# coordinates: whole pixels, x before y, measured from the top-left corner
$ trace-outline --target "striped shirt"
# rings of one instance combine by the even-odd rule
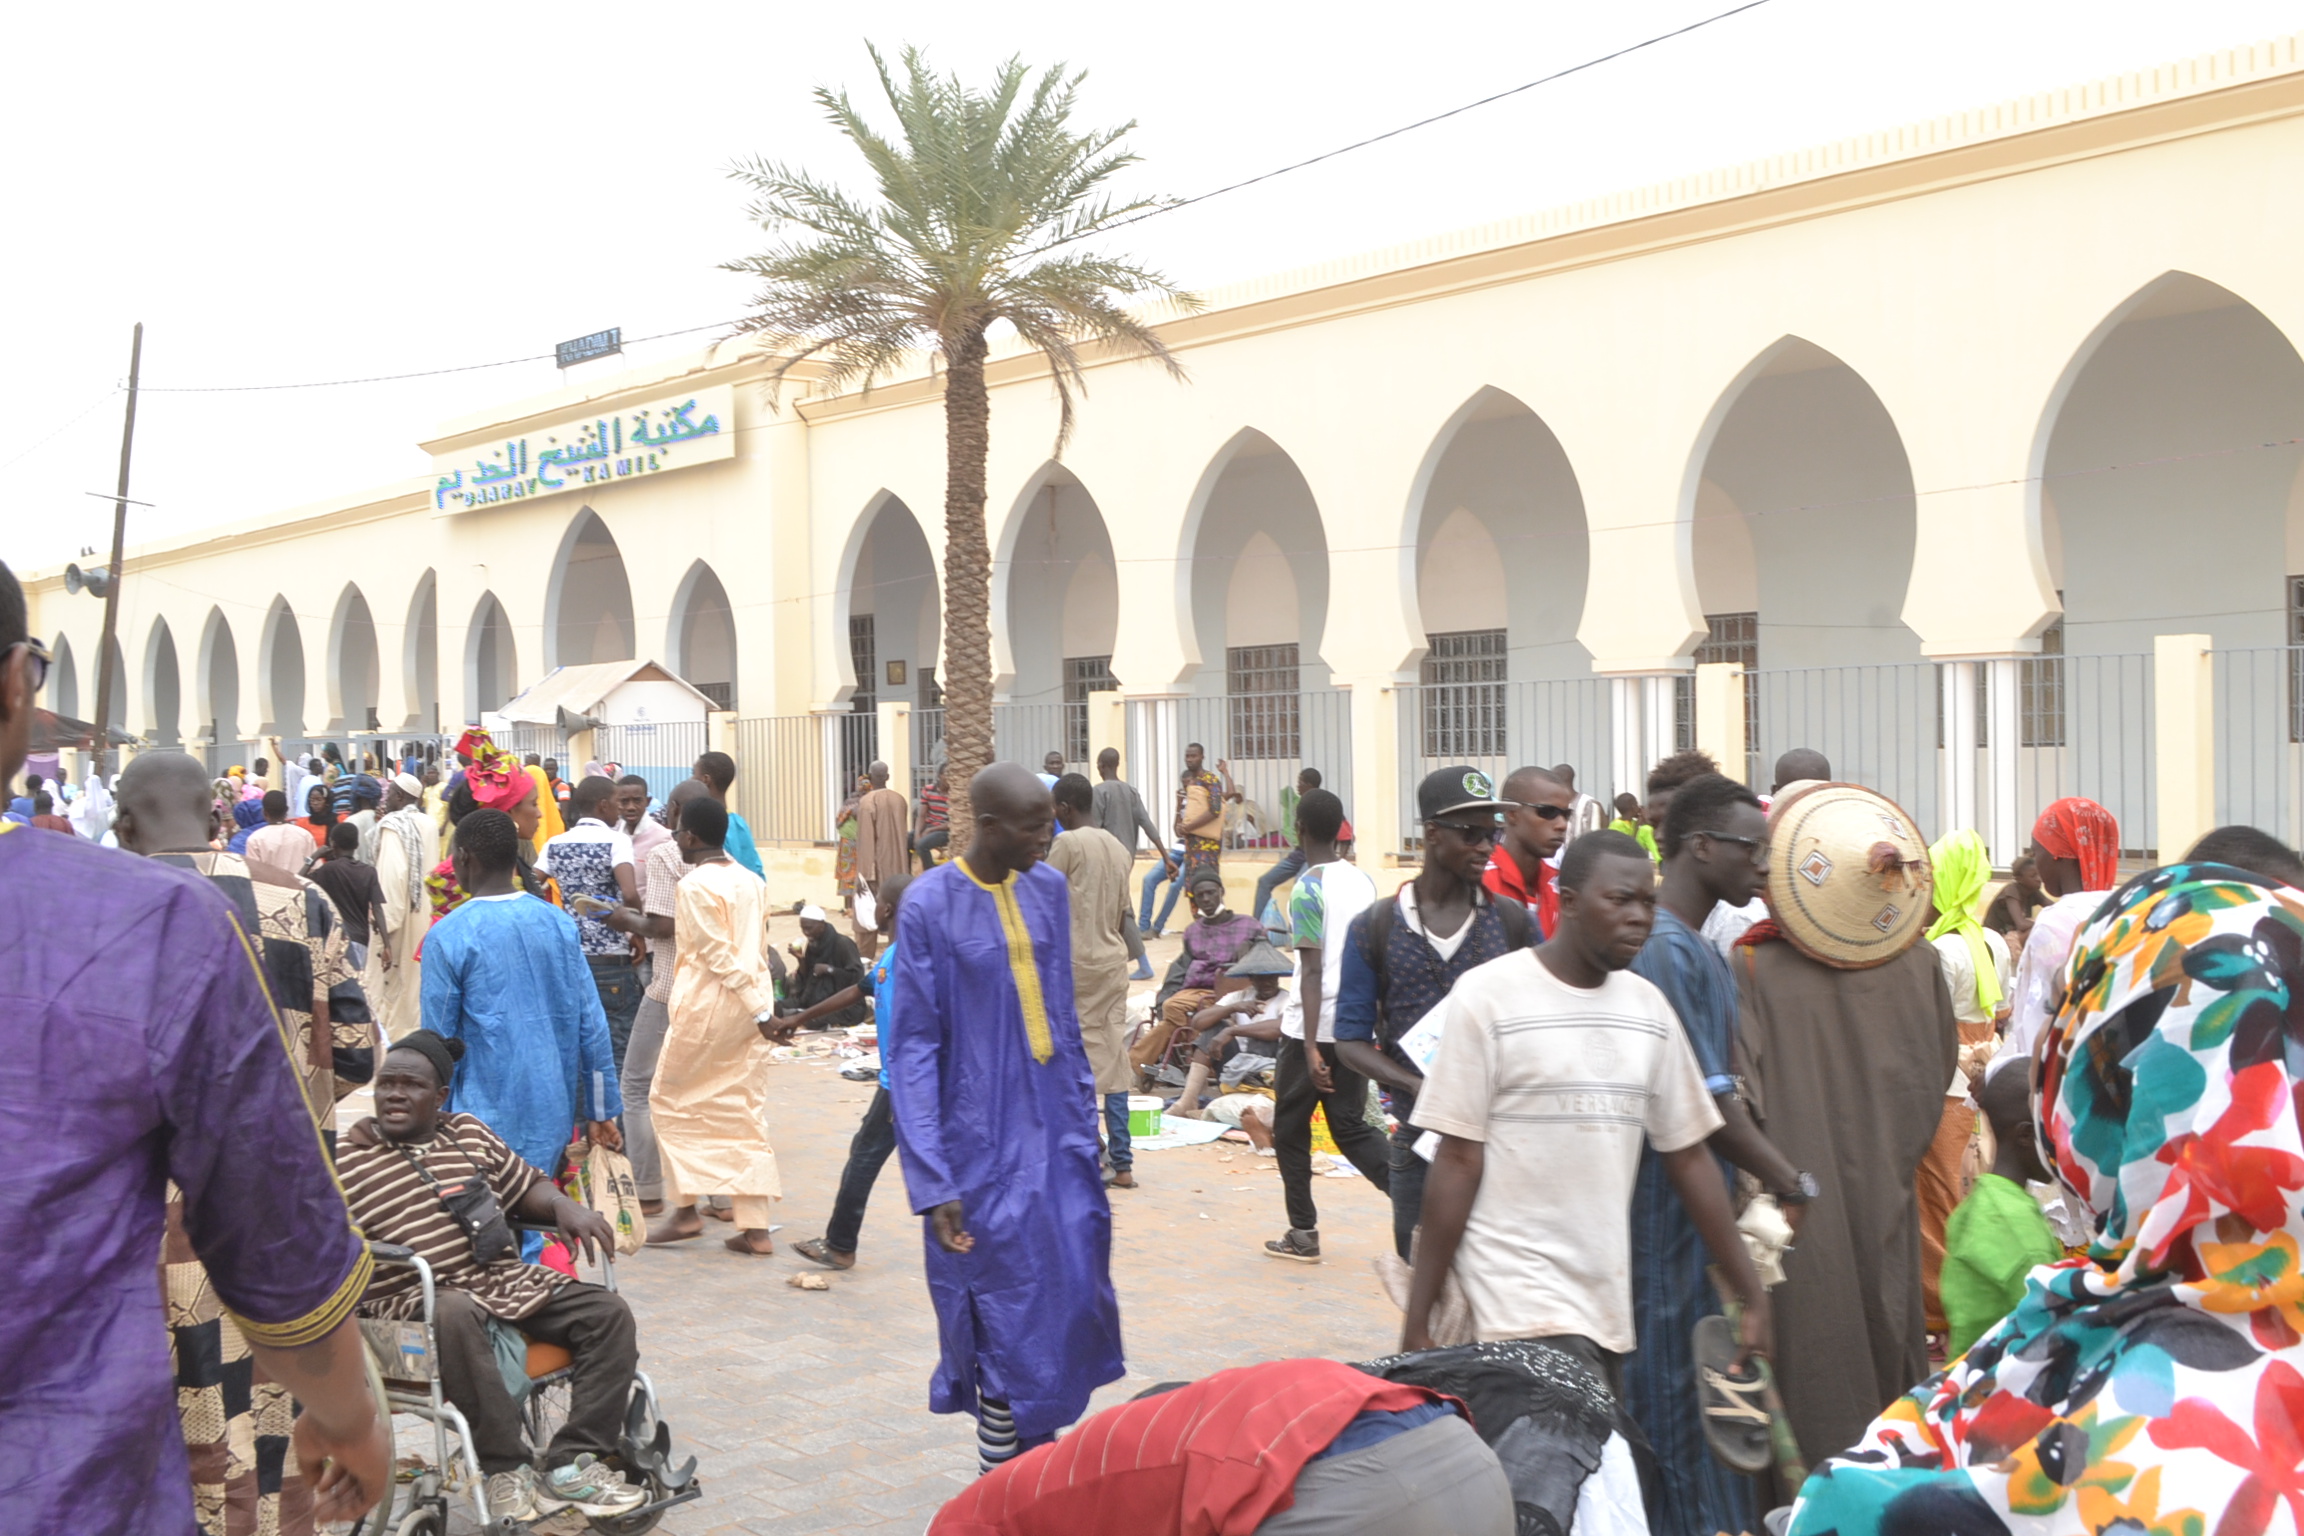
[[[483,1267],[476,1260],[470,1239],[415,1168],[416,1159],[442,1188],[451,1190],[477,1173],[486,1179],[506,1214],[546,1176],[522,1159],[480,1119],[466,1114],[442,1115],[432,1141],[402,1145],[386,1141],[374,1116],[363,1120],[345,1136],[339,1152],[338,1177],[356,1222],[369,1240],[404,1245],[431,1265],[436,1286],[468,1292],[492,1315],[504,1321],[516,1321],[540,1309],[568,1276],[509,1256]],[[397,1264],[379,1264],[359,1308],[365,1316],[410,1319],[419,1315],[422,1297],[414,1268]]]

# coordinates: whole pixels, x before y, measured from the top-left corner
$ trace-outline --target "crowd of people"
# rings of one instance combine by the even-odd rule
[[[928,1405],[975,1420],[980,1479],[938,1516],[939,1533],[1115,1530],[1750,1533],[1794,1501],[1792,1536],[1944,1523],[1966,1530],[2264,1531],[2291,1495],[2304,1320],[2294,1291],[2304,1162],[2287,1020],[2304,979],[2304,862],[2269,835],[2236,827],[2122,883],[2120,828],[2083,798],[2047,806],[2004,884],[1972,829],[1926,841],[1906,813],[1805,750],[1785,755],[1765,796],[1680,752],[1609,806],[1578,788],[1574,765],[1435,769],[1416,786],[1418,858],[1395,889],[1356,862],[1346,805],[1307,767],[1288,800],[1288,846],[1237,912],[1223,826],[1239,786],[1190,746],[1162,828],[1108,751],[1087,775],[997,762],[965,785],[973,823],[956,838],[940,774],[912,804],[873,763],[847,811],[839,912],[806,905],[789,954],[768,941],[769,894],[727,754],[707,751],[660,803],[637,777],[522,763],[475,727],[438,761],[263,760],[217,779],[188,754],[152,750],[75,790],[29,781],[0,824],[0,980],[21,1067],[0,1077],[0,1102],[39,1126],[0,1202],[22,1236],[0,1346],[16,1365],[14,1522],[31,1531],[307,1530],[385,1497],[394,1474],[357,1321],[424,1317],[496,1518],[627,1517],[649,1498],[620,1438],[643,1331],[622,1297],[578,1273],[617,1233],[559,1181],[594,1148],[626,1154],[652,1246],[723,1236],[739,1260],[770,1253],[783,1184],[769,1126],[769,1060],[800,1031],[871,1018],[881,1063],[822,1234],[791,1246],[809,1264],[853,1268],[873,1187],[892,1156],[922,1230],[940,1348]],[[1274,1361],[1162,1387],[1079,1423],[1093,1392],[1125,1372],[1108,1192],[1139,1187],[1131,1099],[1236,1125],[1279,1169],[1277,1259],[1321,1262],[1315,1143],[1381,1196],[1394,1241],[1378,1270],[1402,1313],[1396,1351],[1358,1362]],[[0,777],[15,779],[45,657],[0,566]],[[566,1353],[571,1409],[545,1444],[529,1444],[499,1360],[514,1339]],[[1155,981],[1159,885],[1192,914]]]

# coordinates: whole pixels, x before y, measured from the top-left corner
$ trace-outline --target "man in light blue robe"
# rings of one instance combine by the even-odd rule
[[[1110,1212],[1100,1175],[1094,1083],[1074,1008],[1067,881],[1039,861],[1051,837],[1051,797],[1027,769],[1003,762],[982,770],[969,787],[977,825],[967,853],[914,879],[904,901],[905,942],[893,973],[895,1007],[882,1029],[898,1145],[913,1210],[926,1218],[926,1272],[941,1334],[942,1357],[931,1384],[931,1410],[975,1414],[985,1469],[1047,1440],[1083,1413],[1093,1389],[1124,1374],[1116,1298],[1110,1279]]]
[[[579,1121],[586,1121],[592,1139],[613,1147],[621,1144],[614,1118],[623,1111],[605,1016],[571,917],[550,903],[521,890],[515,878],[518,838],[509,815],[478,809],[459,823],[453,859],[456,877],[470,897],[426,932],[421,985],[422,1026],[466,1045],[447,1108],[482,1120],[531,1166],[554,1171]]]

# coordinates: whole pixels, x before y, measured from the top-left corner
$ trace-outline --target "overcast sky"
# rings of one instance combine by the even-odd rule
[[[864,42],[920,45],[971,78],[1008,54],[1087,69],[1085,122],[1138,121],[1136,190],[1187,196],[1460,104],[1726,9],[1735,0],[1351,6],[1173,0],[1142,11],[1067,3],[788,5],[403,3],[387,7],[32,6],[10,16],[11,67],[0,107],[12,235],[2,248],[8,365],[0,381],[0,559],[37,568],[107,542],[113,484],[131,323],[147,324],[133,491],[130,542],[283,510],[423,471],[418,442],[441,420],[558,385],[549,361],[387,384],[258,393],[164,393],[159,389],[359,378],[548,353],[554,342],[613,325],[633,336],[719,322],[741,311],[744,287],[715,265],[764,243],[725,167],[756,152],[850,179],[856,167],[809,97],[820,83],[872,89]],[[1254,275],[2304,28],[2298,0],[1936,0],[1771,0],[1690,35],[1377,147],[1129,229],[1124,247],[1193,287]]]

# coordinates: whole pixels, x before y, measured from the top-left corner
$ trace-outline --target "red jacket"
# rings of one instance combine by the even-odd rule
[[[1018,1457],[975,1482],[946,1505],[928,1530],[936,1536],[1246,1536],[1271,1515],[1291,1507],[1295,1482],[1303,1467],[1364,1410],[1397,1411],[1444,1399],[1427,1389],[1384,1381],[1334,1360],[1296,1359],[1227,1370],[1175,1391],[1114,1406],[1096,1415],[1062,1438]]]
[[[1541,938],[1548,939],[1556,929],[1559,911],[1556,869],[1548,862],[1539,864],[1538,887],[1533,897],[1529,894],[1517,858],[1500,843],[1493,852],[1483,880],[1484,887],[1494,895],[1520,901],[1536,919]]]

